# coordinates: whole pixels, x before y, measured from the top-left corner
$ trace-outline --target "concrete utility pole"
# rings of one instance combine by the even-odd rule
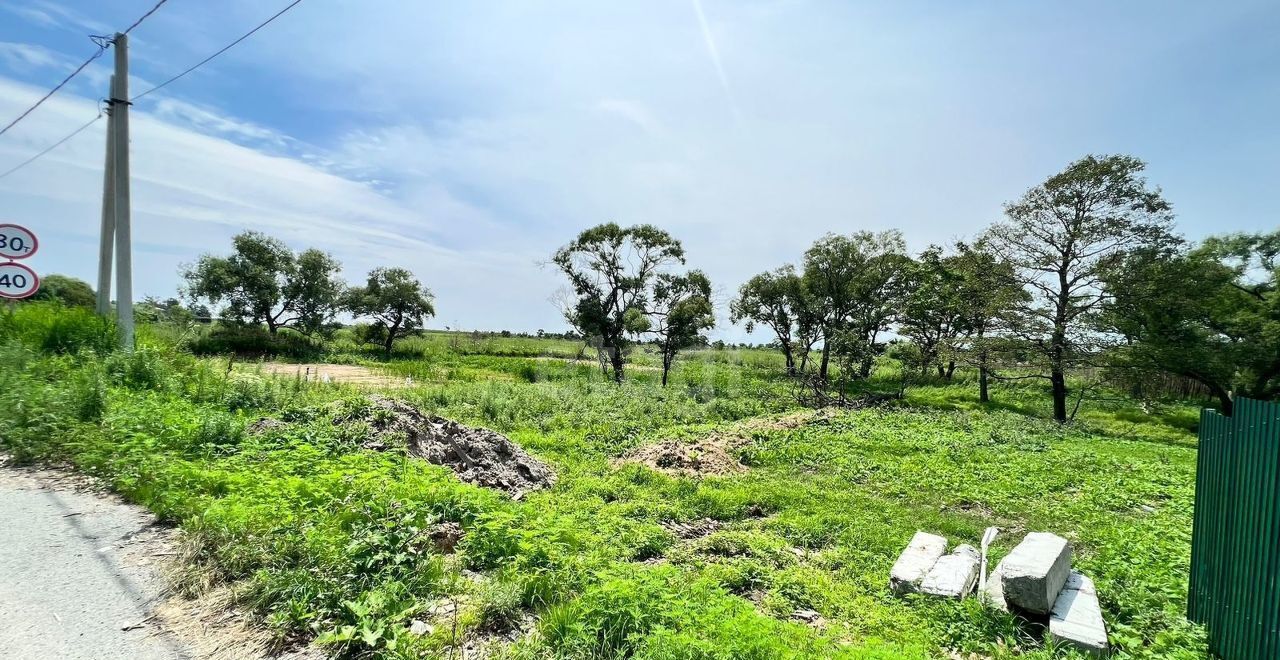
[[[134,323],[132,293],[131,245],[130,174],[129,163],[129,108],[127,34],[116,33],[112,42],[115,49],[115,67],[111,100],[112,115],[110,123],[114,137],[111,143],[113,164],[114,210],[116,257],[116,286],[118,326],[122,347],[127,351],[134,348]]]
[[[114,153],[113,146],[114,136],[111,104],[106,108],[107,123],[100,239],[100,251],[98,268],[96,312],[102,316],[108,316],[111,312],[111,303],[113,248],[115,237],[115,215],[113,187]],[[113,75],[108,97],[114,97],[115,84]]]

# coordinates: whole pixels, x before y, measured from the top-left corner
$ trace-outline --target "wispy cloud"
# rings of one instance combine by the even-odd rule
[[[640,128],[647,134],[651,136],[660,136],[666,133],[665,128],[648,107],[638,102],[623,99],[609,98],[600,100],[596,105],[598,110],[618,116]]]
[[[742,123],[742,114],[737,102],[721,59],[720,52],[703,8],[701,0],[691,0],[707,50],[728,103],[736,121]]]
[[[87,30],[94,33],[103,34],[109,32],[109,27],[105,24],[60,4],[47,0],[26,0],[26,2],[5,2],[1,8],[33,24],[46,28],[65,27]]]
[[[0,63],[12,70],[29,70],[42,68],[69,69],[72,65],[69,58],[61,54],[39,45],[23,43],[0,41]]]

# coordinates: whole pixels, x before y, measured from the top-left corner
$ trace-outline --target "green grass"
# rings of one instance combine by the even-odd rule
[[[0,446],[21,460],[65,463],[104,479],[115,489],[183,528],[192,558],[182,584],[192,589],[211,580],[239,584],[242,601],[284,642],[319,638],[335,654],[356,657],[447,657],[462,636],[484,637],[534,619],[518,641],[493,647],[506,658],[931,658],[954,652],[1000,657],[1046,658],[1070,655],[1044,646],[1036,629],[975,603],[892,597],[886,587],[889,566],[917,528],[975,544],[986,526],[1001,526],[995,560],[1029,530],[1047,530],[1072,539],[1079,567],[1095,579],[1119,657],[1204,657],[1204,633],[1184,619],[1195,453],[1194,406],[1169,403],[1147,413],[1125,400],[1085,401],[1077,424],[1064,428],[1045,420],[1047,398],[1041,388],[1006,383],[993,389],[994,404],[979,404],[969,382],[913,387],[901,406],[798,417],[778,356],[759,350],[697,351],[683,359],[665,390],[651,370],[636,369],[622,387],[611,384],[593,364],[578,364],[576,343],[485,336],[466,346],[449,334],[430,332],[383,364],[361,348],[330,344],[330,356],[414,377],[416,386],[395,393],[425,410],[503,432],[557,469],[557,487],[518,501],[458,482],[446,469],[360,448],[368,427],[342,422],[364,404],[353,389],[226,369],[226,360],[203,360],[172,348],[181,333],[143,328],[144,346],[130,356],[104,350],[90,324],[61,310],[24,305],[22,315],[0,321],[0,359],[14,368],[0,372]],[[675,477],[616,460],[633,448],[661,439],[715,436],[735,436],[744,474],[699,479]],[[682,542],[662,525],[708,518],[723,524],[705,537]],[[459,524],[465,532],[456,553],[441,553],[430,541],[431,530],[443,523]],[[244,430],[261,415],[289,422],[263,435]],[[819,612],[823,624],[810,627],[791,618],[798,608]],[[436,624],[425,637],[406,631],[415,618]],[[892,390],[887,371],[871,386]],[[456,615],[439,616],[441,604],[456,604]],[[634,362],[651,366],[653,356],[640,352]]]

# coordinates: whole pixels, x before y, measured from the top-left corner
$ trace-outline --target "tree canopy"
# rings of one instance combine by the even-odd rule
[[[802,281],[818,310],[823,341],[822,359],[819,376],[826,379],[831,352],[836,351],[846,357],[855,356],[859,374],[865,378],[870,372],[878,335],[887,329],[895,314],[902,290],[908,257],[901,232],[892,230],[881,232],[860,231],[849,235],[827,234],[804,253]]]
[[[1280,231],[1266,234],[1239,234],[1210,238],[1194,248],[1136,250],[1107,271],[1107,286],[1113,293],[1105,317],[1112,329],[1128,340],[1118,352],[1123,368],[1171,372],[1203,383],[1219,401],[1223,414],[1231,414],[1233,393],[1263,399],[1280,397],[1280,293],[1277,281],[1280,276]]]
[[[686,274],[678,275],[662,273],[655,277],[650,314],[653,323],[650,331],[655,335],[662,358],[662,384],[666,386],[671,367],[679,351],[707,341],[702,332],[715,326],[714,308],[711,298],[711,284],[709,279],[702,271],[693,270]]]
[[[355,317],[372,318],[381,336],[385,352],[389,355],[396,339],[422,327],[426,319],[435,315],[432,293],[416,279],[410,271],[402,268],[377,268],[369,273],[365,286],[352,288],[345,294],[345,305]]]
[[[588,338],[595,338],[612,368],[615,381],[623,381],[626,350],[631,344],[631,336],[649,329],[648,309],[655,277],[669,267],[685,261],[683,246],[668,233],[652,225],[643,224],[624,228],[613,222],[587,229],[552,256],[552,263],[570,279],[573,298],[562,310],[571,326]]]
[[[1085,364],[1103,349],[1094,319],[1109,294],[1102,280],[1105,270],[1130,251],[1170,243],[1172,212],[1158,188],[1149,188],[1141,174],[1146,166],[1141,160],[1123,155],[1091,156],[1076,161],[1005,207],[1006,219],[989,227],[984,238],[998,257],[1012,264],[1031,298],[1019,305],[1011,331],[1021,337],[1037,359],[1041,376],[1051,381],[1055,420],[1067,421],[1067,371]]]
[[[751,333],[757,324],[765,326],[773,332],[784,357],[787,372],[794,375],[797,371],[797,353],[803,359],[817,339],[818,318],[803,281],[791,264],[754,276],[740,287],[738,296],[730,302],[730,320],[734,323],[745,322],[744,328]]]
[[[94,289],[86,282],[80,279],[60,274],[51,274],[41,278],[39,290],[28,300],[38,301],[40,300],[57,301],[69,307],[85,307],[92,308],[96,306],[96,295]]]
[[[219,314],[224,320],[248,324],[264,324],[272,335],[283,327],[292,327],[309,335],[330,324],[338,312],[343,283],[338,277],[340,263],[328,254],[311,248],[297,255],[280,240],[258,232],[248,231],[233,237],[233,254],[227,257],[205,255],[183,272],[186,283],[185,294],[193,300],[207,300],[213,304],[225,304]]]

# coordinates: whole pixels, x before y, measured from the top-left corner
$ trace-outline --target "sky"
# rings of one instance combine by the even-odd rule
[[[727,301],[750,275],[799,260],[806,247],[826,232],[901,229],[913,251],[973,236],[1002,215],[1002,205],[1085,154],[1128,153],[1148,161],[1147,177],[1174,204],[1179,232],[1193,239],[1220,232],[1273,230],[1280,225],[1280,4],[1271,1],[1211,3],[1155,1],[1050,3],[773,0],[516,1],[308,0],[213,62],[132,106],[134,297],[175,295],[181,266],[206,253],[227,253],[232,235],[249,228],[276,235],[295,248],[319,247],[338,257],[353,284],[376,265],[407,266],[436,294],[438,313],[429,327],[527,331],[566,328],[552,298],[567,282],[546,262],[581,230],[601,222],[654,223],[684,242],[690,267],[707,271],[716,288],[721,326],[712,335],[730,341],[769,341],[728,324]],[[95,281],[105,122],[101,121],[32,165],[0,181],[0,221],[26,225],[42,238],[34,268]],[[1,0],[0,5],[0,118],[5,124],[95,50],[87,35],[121,30],[153,5],[153,0]],[[288,0],[170,0],[130,35],[131,91],[137,93],[205,58],[287,4]],[[0,139],[0,171],[7,170],[90,119],[106,93],[110,52]]]

